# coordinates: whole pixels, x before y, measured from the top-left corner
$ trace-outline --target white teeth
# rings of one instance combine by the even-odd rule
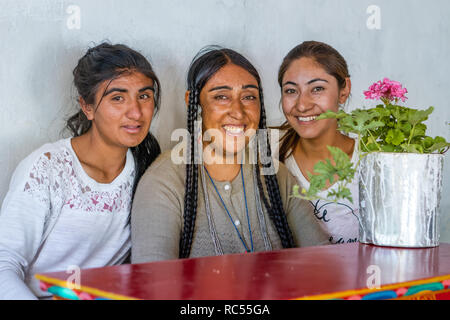
[[[233,133],[231,134],[236,134],[243,133],[244,131],[244,127],[242,126],[223,126],[224,129],[228,132]]]
[[[301,121],[305,122],[308,121],[312,121],[316,119],[318,117],[316,116],[312,116],[308,117],[298,117],[298,120]]]

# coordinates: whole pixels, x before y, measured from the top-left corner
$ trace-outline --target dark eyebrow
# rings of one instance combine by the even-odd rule
[[[155,92],[155,88],[152,86],[148,86],[140,89],[139,90],[138,92],[142,92],[147,90],[151,90],[151,91]]]
[[[297,84],[297,83],[290,81],[288,81],[284,83],[283,86],[290,84],[296,86]]]
[[[307,86],[308,85],[317,81],[323,81],[328,83],[328,81],[324,79],[318,78],[314,78],[316,79],[313,79],[307,82]]]
[[[113,92],[122,92],[124,93],[129,91],[127,89],[119,88],[112,88],[105,92],[104,96],[106,96]],[[139,92],[143,92],[147,90],[151,90],[151,91],[155,92],[155,90],[153,86],[148,86],[143,88],[142,88],[137,91]]]
[[[219,90],[225,89],[230,90],[232,90],[232,88],[228,86],[219,86],[217,87],[211,88],[208,92]]]
[[[118,92],[128,92],[128,90],[127,89],[119,88],[113,88],[109,89],[109,90],[105,92],[103,96],[106,96],[113,92],[117,91]]]
[[[247,85],[243,85],[242,88],[243,89],[253,88],[257,90],[259,90],[259,88],[255,85],[249,84]]]
[[[228,86],[220,86],[212,88],[209,91],[209,92],[219,90],[225,89],[228,90],[232,90],[232,88]],[[246,85],[243,85],[242,88],[243,89],[253,88],[259,90],[259,88],[255,85],[250,84]]]

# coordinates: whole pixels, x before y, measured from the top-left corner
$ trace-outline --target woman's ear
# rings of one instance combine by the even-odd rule
[[[81,109],[85,115],[88,120],[93,120],[94,118],[94,109],[91,104],[87,104],[83,98],[81,97],[79,97],[79,102]]]
[[[347,100],[351,92],[351,81],[349,77],[348,77],[344,79],[346,83],[345,87],[340,90],[339,95],[339,104],[344,104]]]
[[[190,106],[189,105],[189,97],[190,91],[188,90],[186,90],[185,95],[185,99],[186,107]]]

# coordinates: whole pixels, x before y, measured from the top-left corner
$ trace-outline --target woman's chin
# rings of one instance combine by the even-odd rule
[[[240,145],[235,145],[227,146],[224,153],[227,158],[234,158],[238,155],[242,153],[245,149],[246,148],[246,144],[238,144]]]

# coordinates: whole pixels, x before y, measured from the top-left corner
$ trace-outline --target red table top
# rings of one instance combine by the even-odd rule
[[[345,291],[349,294],[358,289],[366,290],[378,271],[381,288],[389,288],[389,284],[404,283],[406,288],[423,279],[436,280],[450,279],[450,244],[442,243],[439,247],[419,249],[407,248],[392,248],[354,243],[347,244],[300,248],[248,254],[238,254],[198,258],[163,261],[141,264],[133,264],[81,270],[81,290],[98,296],[114,298],[161,299],[224,299],[228,300],[241,299],[291,299],[321,295],[332,299],[333,293]],[[70,275],[66,271],[36,275],[42,282],[63,286]]]

